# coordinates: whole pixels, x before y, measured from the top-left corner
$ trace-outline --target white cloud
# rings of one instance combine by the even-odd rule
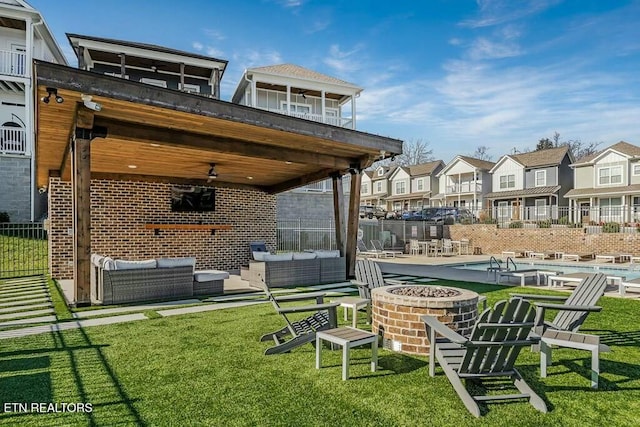
[[[204,45],[202,43],[198,42],[193,42],[192,45],[193,49],[197,51],[202,51],[204,47]]]
[[[328,55],[324,58],[323,62],[328,66],[336,73],[341,76],[347,75],[359,69],[362,64],[362,58],[358,57],[356,54],[362,50],[363,46],[361,45],[357,45],[352,49],[348,51],[343,51],[337,43],[330,46]]]
[[[224,56],[224,52],[223,51],[216,48],[215,47],[207,46],[206,51],[207,56],[216,57],[220,58]]]
[[[226,39],[226,37],[223,33],[216,29],[204,29],[203,31],[208,38],[218,41],[221,41]]]
[[[520,1],[514,8],[514,3],[510,0],[477,0],[479,11],[479,15],[477,18],[466,20],[460,23],[461,26],[473,28],[487,27],[514,21],[543,11],[553,6],[562,0],[528,0]]]

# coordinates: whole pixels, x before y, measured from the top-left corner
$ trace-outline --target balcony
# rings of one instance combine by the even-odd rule
[[[0,154],[13,154],[24,155],[27,153],[26,146],[26,133],[24,129],[20,128],[0,126]]]
[[[353,129],[353,123],[351,118],[344,118],[333,116],[326,116],[323,121],[321,114],[316,114],[292,111],[290,112],[284,109],[278,109],[258,107],[258,108],[272,112],[313,121],[346,128]]]
[[[4,50],[0,50],[0,74],[5,75],[23,77],[27,77],[26,54],[22,52],[17,52]]]
[[[445,194],[449,195],[450,194],[461,194],[474,193],[474,192],[478,193],[482,193],[482,183],[483,182],[479,181],[474,182],[468,182],[454,183],[456,184],[446,186],[445,190]]]

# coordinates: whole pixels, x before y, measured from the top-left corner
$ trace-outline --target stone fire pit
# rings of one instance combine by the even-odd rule
[[[372,331],[382,336],[386,347],[393,350],[411,354],[428,355],[429,346],[424,323],[419,318],[424,315],[432,315],[437,317],[440,321],[459,333],[465,335],[470,333],[477,317],[478,293],[460,288],[415,285],[395,285],[372,289]]]

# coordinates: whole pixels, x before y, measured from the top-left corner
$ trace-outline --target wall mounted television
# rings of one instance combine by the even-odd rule
[[[204,211],[215,211],[215,189],[211,187],[183,185],[174,185],[171,189],[171,210],[177,212]]]

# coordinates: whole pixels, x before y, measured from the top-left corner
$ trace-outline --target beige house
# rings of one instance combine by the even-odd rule
[[[581,158],[571,165],[574,172],[574,188],[566,194],[573,212],[573,221],[587,223],[592,222],[640,222],[640,147],[621,141],[595,154]]]
[[[438,187],[438,182],[437,173],[445,167],[444,163],[440,160],[415,165],[400,167],[396,168],[389,176],[389,180],[390,196],[386,198],[388,210],[418,210],[431,205],[431,199],[434,189],[437,193]]]

